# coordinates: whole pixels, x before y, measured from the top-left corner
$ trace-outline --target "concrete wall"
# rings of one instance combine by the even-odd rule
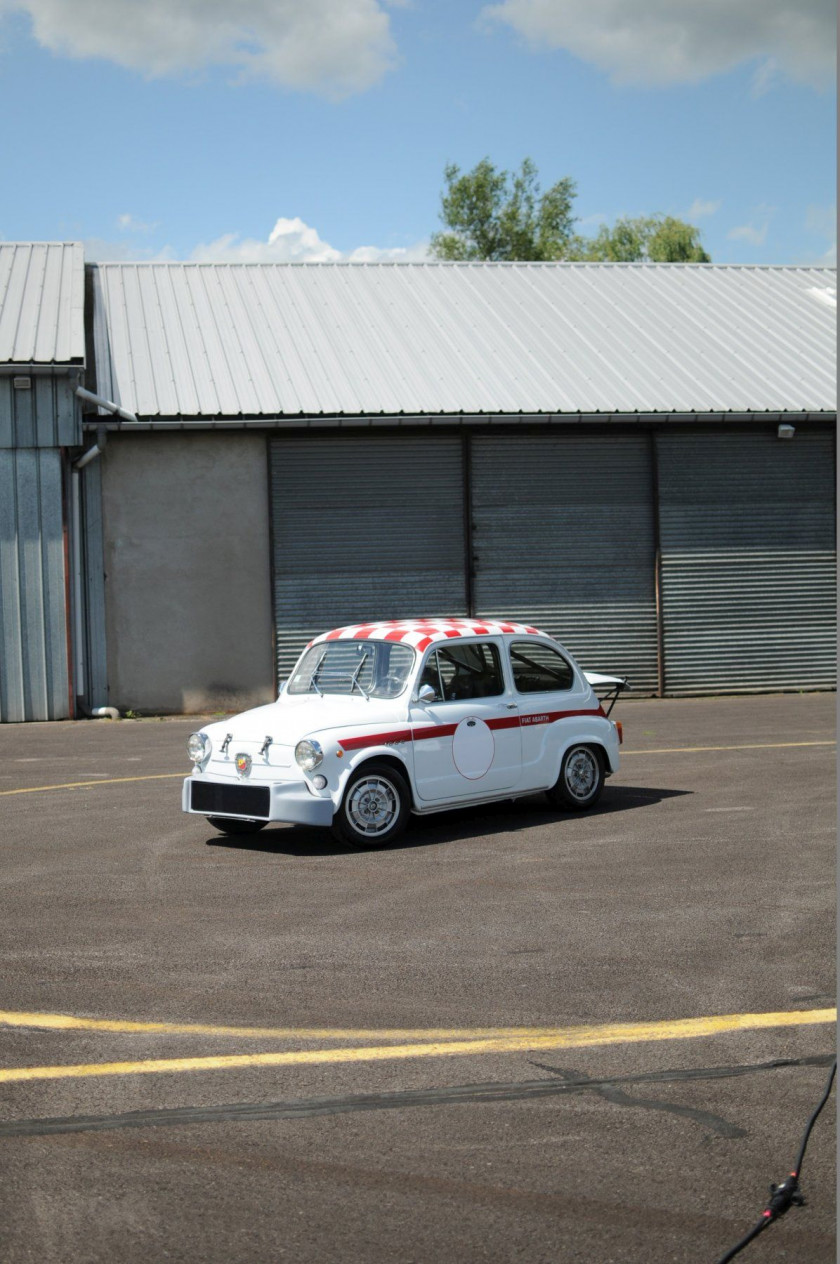
[[[270,571],[270,540],[266,438],[262,435],[233,432],[120,434],[112,434],[102,459],[106,621],[110,705],[146,713],[187,713],[241,709],[271,700],[275,697]]]

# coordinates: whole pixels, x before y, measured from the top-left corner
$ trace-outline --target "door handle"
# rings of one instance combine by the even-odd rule
[[[518,709],[518,704],[514,703],[510,703],[506,704],[506,709],[511,710]]]

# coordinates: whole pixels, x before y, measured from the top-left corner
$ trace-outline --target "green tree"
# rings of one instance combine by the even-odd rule
[[[457,164],[449,164],[445,169],[446,188],[442,195],[441,217],[447,230],[431,235],[432,257],[445,260],[551,260],[564,258],[573,234],[572,204],[576,193],[575,182],[568,177],[560,180],[545,192],[541,192],[536,165],[527,157],[516,174],[498,170],[486,157],[470,172],[462,174]]]
[[[569,248],[568,258],[592,261],[633,262],[711,262],[711,258],[701,244],[700,233],[696,227],[672,216],[654,215],[634,218],[619,218],[612,227],[603,226],[594,238],[575,237]]]
[[[442,260],[552,261],[557,260],[635,262],[710,262],[697,228],[672,216],[655,215],[620,219],[611,227],[603,226],[593,238],[574,234],[576,183],[566,176],[542,193],[536,166],[530,158],[524,159],[518,172],[499,171],[486,157],[466,174],[455,164],[445,166],[445,188],[441,197],[441,218],[446,230],[431,235],[431,255]]]

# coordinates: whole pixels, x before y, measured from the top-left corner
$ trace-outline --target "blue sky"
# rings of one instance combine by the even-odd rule
[[[715,263],[834,263],[835,179],[834,0],[423,0],[106,0],[0,0],[0,86],[3,119],[0,237],[9,240],[83,240],[89,259],[243,259],[422,258],[438,218],[445,163],[470,168],[484,156],[508,170],[533,157],[545,187],[566,174],[577,180],[579,230],[587,234],[620,215],[671,213],[697,223]]]

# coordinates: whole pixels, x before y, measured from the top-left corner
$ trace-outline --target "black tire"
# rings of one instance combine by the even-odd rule
[[[355,848],[366,850],[385,846],[399,836],[405,828],[410,810],[410,791],[405,779],[392,765],[371,760],[356,770],[350,778],[332,826],[334,835],[343,842]]]
[[[207,821],[216,829],[224,834],[235,835],[253,834],[263,829],[269,823],[265,821],[218,817],[209,816]]]
[[[558,807],[575,810],[586,810],[596,803],[603,789],[605,778],[604,754],[599,747],[576,743],[565,753],[557,782],[548,792],[549,800]]]

